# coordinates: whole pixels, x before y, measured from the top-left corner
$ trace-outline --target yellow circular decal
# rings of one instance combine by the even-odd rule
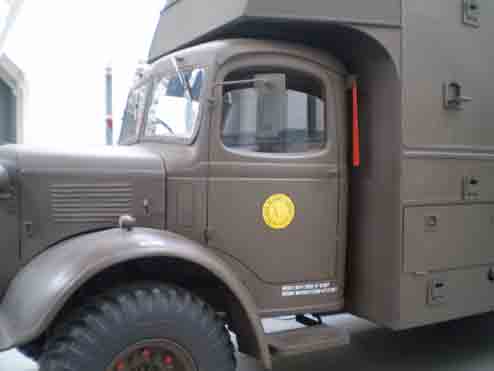
[[[285,229],[291,224],[295,217],[296,208],[294,203],[290,197],[284,194],[276,194],[271,196],[264,202],[263,209],[263,218],[266,225],[273,229],[278,230]]]

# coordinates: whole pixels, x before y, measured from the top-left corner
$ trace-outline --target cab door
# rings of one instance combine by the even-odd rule
[[[335,87],[339,82],[320,66],[295,58],[264,55],[247,57],[229,64],[219,72],[216,89],[216,106],[210,132],[210,162],[208,194],[208,242],[210,247],[220,250],[241,264],[266,283],[278,285],[293,282],[325,282],[338,278],[337,256],[342,214],[339,196],[342,185],[336,125],[337,117]],[[271,77],[286,86],[284,96],[276,98],[263,96],[258,87],[259,81],[268,81]],[[267,105],[271,113],[262,117],[260,113]]]

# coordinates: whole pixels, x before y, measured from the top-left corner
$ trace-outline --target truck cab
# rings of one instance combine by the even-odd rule
[[[236,39],[210,43],[175,53],[156,62],[131,93],[120,140],[122,144],[143,146],[159,153],[165,162],[167,181],[167,200],[175,200],[167,205],[167,229],[203,243],[232,264],[248,286],[252,288],[260,310],[265,314],[289,313],[301,308],[330,312],[343,309],[348,172],[346,150],[346,121],[345,69],[331,56],[306,48],[288,44]]]

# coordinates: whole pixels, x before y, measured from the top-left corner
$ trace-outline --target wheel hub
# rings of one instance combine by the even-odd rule
[[[141,342],[135,345],[130,347],[117,356],[106,371],[197,371],[197,368],[192,358],[187,351],[177,344],[171,341],[162,339],[164,340],[153,340]]]

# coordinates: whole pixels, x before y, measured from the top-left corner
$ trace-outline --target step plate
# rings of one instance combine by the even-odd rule
[[[341,346],[350,344],[350,336],[346,330],[326,325],[319,325],[317,326],[307,327],[300,329],[284,331],[267,335],[267,340],[273,356],[288,356],[322,351]]]

